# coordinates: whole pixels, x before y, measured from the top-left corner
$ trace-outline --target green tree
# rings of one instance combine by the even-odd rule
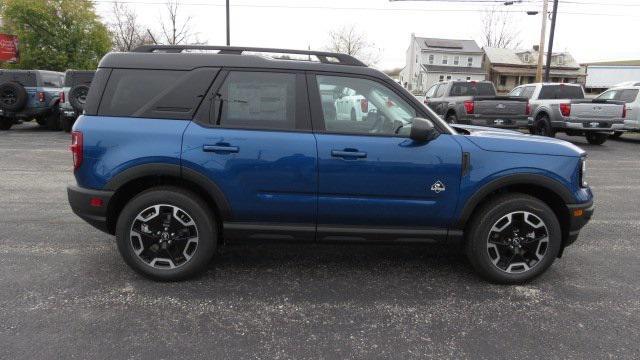
[[[3,32],[17,35],[19,40],[20,61],[16,64],[6,64],[7,67],[26,69],[40,69],[62,71],[69,69],[95,69],[99,61],[111,48],[111,38],[107,29],[97,16],[92,2],[88,0],[5,0],[0,3],[0,15],[3,20]]]

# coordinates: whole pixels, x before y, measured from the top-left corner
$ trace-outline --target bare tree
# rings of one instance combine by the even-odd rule
[[[166,22],[161,16],[161,42],[171,45],[177,45],[190,43],[193,44],[204,44],[198,39],[198,35],[192,32],[191,25],[192,17],[190,16],[183,18],[179,15],[180,5],[177,0],[168,0],[166,4],[167,16]]]
[[[496,8],[490,8],[484,12],[482,20],[482,40],[483,46],[501,48],[517,48],[521,45],[520,32],[509,13],[500,10]]]
[[[326,48],[329,51],[351,55],[359,59],[369,65],[373,65],[380,61],[380,50],[376,48],[374,43],[368,41],[365,34],[359,31],[353,26],[345,26],[339,29],[329,32],[329,42]]]
[[[112,37],[114,50],[119,51],[130,51],[138,46],[153,43],[152,37],[145,28],[139,21],[136,13],[134,10],[122,3],[113,2],[112,12],[113,22],[107,23]]]

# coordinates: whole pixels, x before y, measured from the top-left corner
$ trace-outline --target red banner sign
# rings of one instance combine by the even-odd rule
[[[0,34],[0,62],[12,62],[14,63],[19,61],[18,39],[16,35]]]

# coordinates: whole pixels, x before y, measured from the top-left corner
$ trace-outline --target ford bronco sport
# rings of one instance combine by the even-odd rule
[[[51,130],[59,130],[59,94],[64,77],[63,73],[41,70],[0,70],[0,130],[9,130],[13,125],[22,121],[30,121],[35,118],[39,124],[45,126]]]
[[[460,125],[450,126],[389,77],[344,54],[291,50],[202,46],[145,46],[129,53],[109,53],[101,61],[91,86],[84,111],[73,127],[71,148],[77,184],[67,188],[72,211],[97,228],[115,236],[118,248],[126,263],[142,274],[156,280],[182,280],[205,270],[217,247],[240,239],[388,243],[440,242],[461,245],[474,268],[488,280],[501,283],[520,283],[543,273],[576,237],[593,213],[592,193],[585,180],[585,152],[568,142],[500,130]],[[339,115],[336,105],[345,94],[367,100],[367,115],[355,121]],[[267,57],[266,54],[289,54],[289,60]],[[306,61],[290,59],[300,54]]]

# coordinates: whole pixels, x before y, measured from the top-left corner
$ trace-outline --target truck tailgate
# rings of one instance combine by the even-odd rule
[[[583,119],[587,120],[589,119],[608,120],[619,119],[622,117],[623,105],[614,103],[594,102],[571,102],[571,116],[578,119]]]
[[[474,99],[475,105],[475,113],[480,115],[493,116],[520,115],[525,115],[527,106],[527,100],[509,99],[497,99]]]

